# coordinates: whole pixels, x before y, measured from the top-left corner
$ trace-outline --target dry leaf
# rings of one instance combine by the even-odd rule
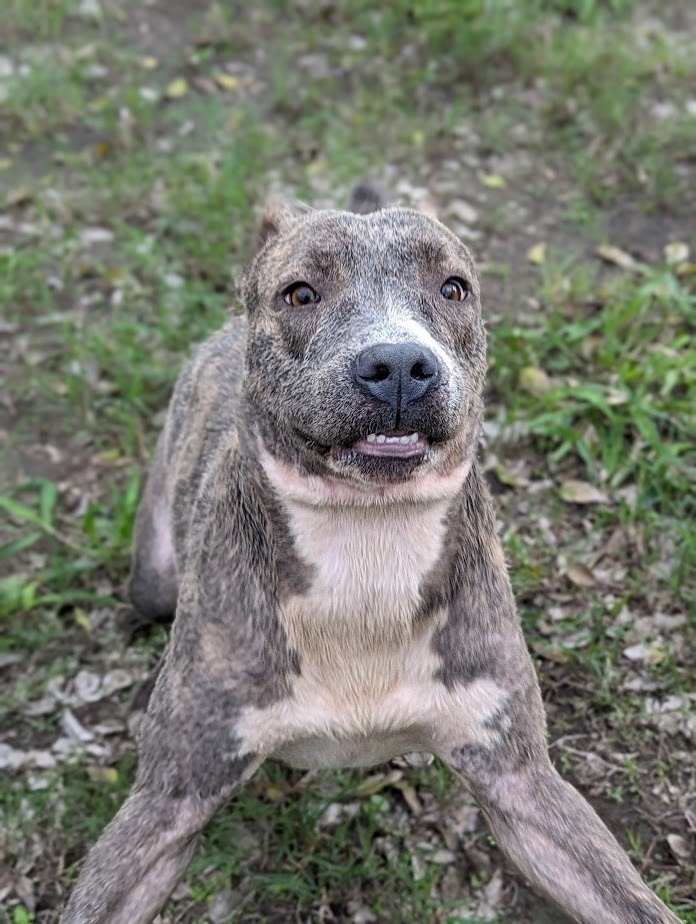
[[[399,770],[393,770],[386,774],[376,774],[365,779],[356,789],[354,793],[356,797],[361,798],[373,795],[379,792],[383,789],[402,779],[404,773]]]
[[[81,230],[79,235],[81,244],[87,247],[95,245],[109,243],[114,240],[114,233],[108,229],[100,227],[86,227]]]
[[[479,214],[476,208],[464,200],[456,199],[449,202],[449,214],[468,225],[476,224],[479,218]]]
[[[676,859],[680,861],[685,861],[689,860],[691,853],[688,842],[683,836],[675,834],[669,834],[666,838],[668,844]]]
[[[525,486],[529,484],[529,480],[526,461],[522,458],[517,460],[500,463],[494,466],[494,470],[497,477],[501,483],[511,487]]]
[[[504,177],[496,174],[489,174],[487,175],[482,175],[480,179],[483,185],[489,188],[500,189],[507,187],[507,182]]]
[[[407,765],[413,767],[423,767],[428,766],[434,761],[434,757],[432,754],[423,752],[411,752],[403,755],[403,758]]]
[[[578,480],[569,480],[562,483],[559,490],[560,497],[568,503],[585,504],[591,504],[595,503],[608,504],[610,501],[606,494],[602,492],[590,483]]]
[[[689,247],[685,242],[671,242],[665,246],[664,251],[665,262],[671,266],[681,264],[688,261],[690,252]]]
[[[566,569],[565,574],[572,583],[580,587],[593,587],[597,583],[594,574],[590,568],[582,563],[578,563],[570,566]]]
[[[419,816],[423,810],[421,803],[414,788],[404,780],[394,782],[394,787],[400,791],[409,808],[414,816]]]
[[[183,97],[188,91],[188,82],[183,78],[177,78],[168,85],[166,91],[166,96],[170,99],[177,99]]]
[[[690,262],[685,262],[680,264],[676,268],[676,275],[681,278],[684,278],[692,276],[696,276],[696,263]]]
[[[539,242],[530,248],[526,254],[528,262],[536,265],[540,265],[544,263],[546,256],[546,242]]]
[[[87,769],[88,776],[95,782],[102,782],[110,784],[117,784],[119,777],[118,770],[113,767],[88,766]]]
[[[109,156],[112,151],[112,144],[107,140],[103,140],[94,144],[91,149],[92,153],[95,157],[102,158]]]
[[[599,245],[596,250],[596,254],[604,261],[615,265],[625,269],[633,269],[637,266],[634,258],[628,253],[613,245]]]
[[[622,653],[629,661],[653,665],[660,663],[665,658],[665,652],[663,648],[657,645],[651,646],[641,643],[627,647]]]
[[[215,74],[214,80],[223,90],[233,90],[237,88],[239,84],[239,79],[235,76],[220,72]]]
[[[89,618],[81,607],[75,607],[72,614],[74,622],[84,631],[88,633],[92,632],[92,626]]]
[[[539,396],[550,390],[553,386],[551,379],[543,369],[529,366],[522,369],[519,376],[519,384],[521,389],[526,392],[535,396]]]

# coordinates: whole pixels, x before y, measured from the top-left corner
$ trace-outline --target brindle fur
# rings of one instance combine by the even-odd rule
[[[234,318],[197,351],[176,386],[137,518],[130,592],[137,609],[156,619],[176,609],[174,625],[140,733],[140,759],[134,790],[89,855],[63,917],[65,924],[135,924],[152,920],[185,869],[201,828],[266,757],[274,756],[303,767],[369,764],[412,751],[436,754],[476,796],[500,845],[530,880],[582,924],[655,924],[677,920],[648,888],[593,810],[557,773],[548,759],[543,706],[536,677],[522,637],[486,486],[474,459],[484,405],[485,341],[475,269],[466,248],[437,221],[409,209],[383,207],[370,187],[359,186],[347,212],[316,212],[302,205],[270,204],[261,224],[260,247],[241,283],[246,316]],[[421,400],[393,409],[358,390],[352,376],[354,357],[371,344],[415,342],[432,349],[443,374]],[[398,428],[429,435],[430,449],[411,461],[377,459],[346,449],[368,434]],[[283,299],[284,288],[301,279],[322,295],[317,305],[292,308]],[[465,302],[446,301],[438,290],[450,275],[467,279],[471,294]]]

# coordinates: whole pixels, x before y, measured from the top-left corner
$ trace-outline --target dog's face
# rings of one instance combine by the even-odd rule
[[[473,458],[482,414],[482,393],[485,370],[485,335],[481,318],[479,285],[471,258],[463,244],[439,222],[409,208],[387,208],[365,215],[278,205],[269,207],[263,221],[264,244],[244,276],[241,289],[250,320],[246,357],[246,392],[264,448],[272,456],[312,474],[342,479],[362,486],[391,484],[417,478],[426,473],[444,476]]]

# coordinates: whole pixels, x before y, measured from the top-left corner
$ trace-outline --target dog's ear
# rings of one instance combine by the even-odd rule
[[[256,247],[257,251],[291,224],[300,218],[314,211],[310,206],[298,201],[284,201],[270,198],[267,202],[259,224],[256,239]]]
[[[366,180],[361,180],[355,184],[351,192],[346,206],[346,210],[357,214],[367,214],[384,208],[387,204],[387,197],[380,188]]]

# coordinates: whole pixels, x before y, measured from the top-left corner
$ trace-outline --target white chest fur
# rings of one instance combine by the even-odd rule
[[[296,503],[287,504],[291,530],[300,556],[313,568],[313,581],[308,594],[294,599],[284,609],[282,619],[293,644],[309,657],[326,643],[340,644],[343,651],[374,648],[406,641],[412,633],[413,619],[420,602],[419,591],[423,581],[440,557],[445,529],[446,501],[427,504],[393,504],[388,507],[344,506],[317,507]]]
[[[405,503],[386,506],[316,506],[289,500],[285,505],[297,551],[313,571],[309,592],[287,600],[279,615],[291,646],[299,654],[301,673],[293,682],[291,696],[265,709],[245,709],[237,730],[248,750],[306,768],[369,765],[412,751],[436,750],[436,739],[453,734],[481,740],[483,721],[498,709],[503,693],[492,681],[479,680],[452,693],[434,678],[440,663],[432,648],[432,637],[447,613],[432,614],[425,623],[416,619],[422,583],[441,555],[446,526],[447,500],[423,504]]]

